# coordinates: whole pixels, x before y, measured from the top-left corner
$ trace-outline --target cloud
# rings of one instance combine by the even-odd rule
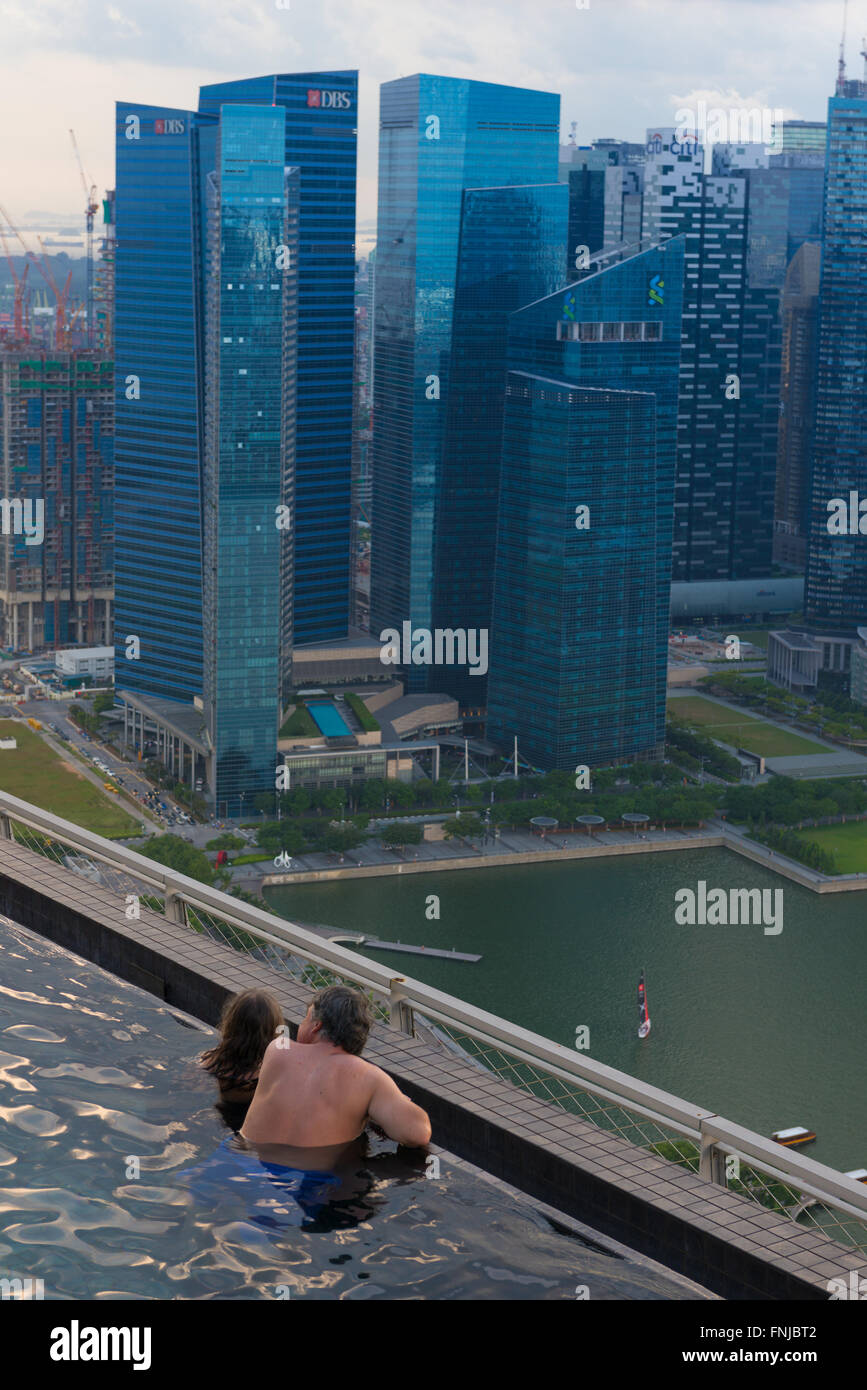
[[[604,135],[641,140],[648,124],[673,124],[676,109],[735,92],[738,105],[764,105],[822,120],[835,78],[841,14],[838,0],[726,0],[725,5],[693,0],[592,0],[585,11],[568,0],[289,0],[288,10],[272,0],[47,0],[0,0],[0,26],[5,60],[0,87],[0,121],[6,134],[0,167],[4,201],[11,209],[39,206],[80,217],[81,190],[66,131],[75,127],[88,175],[102,188],[113,184],[113,111],[116,98],[195,107],[200,83],[271,72],[335,67],[360,69],[359,156],[359,219],[375,217],[379,83],[420,70],[561,92],[563,130],[575,119],[581,144]],[[854,37],[849,42],[850,71],[860,70]]]

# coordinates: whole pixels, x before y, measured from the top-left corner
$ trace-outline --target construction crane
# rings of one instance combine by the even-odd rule
[[[59,289],[47,259],[47,253],[41,239],[37,236],[42,252],[42,257],[37,256],[26,244],[20,232],[5,209],[0,204],[0,215],[3,219],[23,250],[27,263],[35,265],[53,293],[56,303],[54,342],[55,348],[62,349],[68,345],[68,330],[66,318],[66,305],[70,287],[72,274],[70,269],[63,291]]]
[[[20,277],[16,269],[2,225],[0,223],[0,237],[14,286],[13,335],[14,341],[29,342],[29,326],[27,322],[25,294],[27,277],[30,267],[30,262],[25,260],[23,272]]]
[[[845,54],[847,30],[848,8],[848,0],[844,0],[843,15],[843,28],[840,46],[838,62],[838,73],[836,87],[836,95],[844,95],[846,78],[846,67]]]
[[[69,271],[62,291],[58,288],[42,238],[36,235],[42,254],[41,259],[34,256],[34,261],[54,294],[56,304],[54,346],[58,349],[66,349],[69,345],[69,324],[67,312],[67,305],[73,272]]]
[[[74,131],[70,129],[70,135],[78,166],[86,202],[85,210],[86,226],[86,290],[85,294],[87,343],[92,346],[94,325],[93,268],[93,241],[94,217],[98,209],[96,184],[89,184],[83,166]]]

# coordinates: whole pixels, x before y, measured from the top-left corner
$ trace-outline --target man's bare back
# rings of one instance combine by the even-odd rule
[[[252,1143],[310,1148],[347,1144],[360,1135],[368,1117],[399,1143],[416,1146],[429,1142],[431,1131],[427,1114],[406,1097],[384,1071],[327,1039],[316,1017],[314,1003],[299,1028],[298,1042],[281,1037],[269,1044],[263,1061],[256,1090],[242,1129],[242,1137]]]

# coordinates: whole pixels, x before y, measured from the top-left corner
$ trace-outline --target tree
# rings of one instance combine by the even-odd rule
[[[381,810],[384,806],[385,796],[385,786],[383,781],[378,779],[369,779],[363,784],[359,799],[359,804],[361,808],[371,811]]]
[[[140,850],[142,854],[162,864],[208,885],[213,885],[220,875],[217,874],[205,853],[182,838],[169,834],[165,834],[148,840]]]
[[[328,826],[323,837],[322,843],[324,848],[330,851],[344,853],[356,848],[361,844],[364,838],[363,834],[354,826],[340,825],[342,826]]]
[[[321,809],[333,816],[341,815],[346,799],[346,792],[342,789],[329,789],[324,791],[320,794],[319,801]]]
[[[484,830],[483,822],[479,816],[467,813],[463,813],[460,818],[450,818],[443,823],[444,837],[448,840],[460,838],[467,839],[481,835]]]
[[[422,825],[397,822],[393,822],[384,829],[380,837],[384,845],[391,847],[395,846],[421,843],[423,836],[423,829]]]
[[[232,850],[238,850],[245,847],[246,842],[242,837],[235,835],[230,832],[226,832],[207,842],[205,847],[207,851]]]
[[[310,791],[304,787],[298,787],[293,789],[287,794],[285,799],[288,804],[288,810],[290,814],[296,815],[300,815],[311,807],[312,800]]]
[[[415,800],[411,785],[403,782],[395,781],[389,783],[388,794],[389,799],[394,806],[401,809],[406,809],[412,806]]]

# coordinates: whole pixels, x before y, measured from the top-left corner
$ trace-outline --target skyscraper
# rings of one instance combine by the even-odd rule
[[[346,637],[350,614],[350,536],[352,456],[357,118],[358,73],[354,70],[325,70],[288,74],[284,73],[202,86],[199,112],[214,114],[232,103],[274,105],[285,110],[285,164],[298,170],[298,233],[297,386],[294,505],[294,642],[300,644]]]
[[[371,632],[409,622],[430,630],[434,625],[437,516],[442,504],[444,439],[449,405],[455,299],[465,190],[557,183],[559,97],[543,92],[423,74],[384,84],[381,93],[379,201],[375,287],[373,522]],[[437,675],[419,666],[408,673],[410,685],[424,686]]]
[[[224,106],[219,116],[124,105],[118,111],[116,303],[116,393],[119,452],[117,501],[122,566],[116,636],[118,689],[136,699],[141,747],[149,720],[156,742],[189,733],[191,783],[197,776],[196,755],[205,757],[208,788],[222,813],[237,814],[246,795],[273,787],[278,723],[288,684],[292,607],[291,541],[298,260],[298,171],[286,167],[284,109],[264,103]]]
[[[515,313],[510,321],[508,382],[501,471],[488,700],[487,737],[509,750],[516,735],[522,755],[535,766],[564,768],[661,755],[664,742],[672,530],[683,281],[683,242],[677,239],[608,268]]]
[[[204,566],[204,709],[214,750],[216,803],[235,810],[251,792],[273,789],[276,763],[276,730],[289,688],[292,603],[291,562],[295,354],[297,301],[298,201],[298,170],[285,168],[285,117],[281,106],[226,106],[221,114],[215,169],[207,181],[207,261],[209,268],[205,321]]]
[[[771,572],[781,349],[779,302],[787,265],[801,243],[821,236],[822,160],[815,152],[769,155],[763,146],[719,146],[714,149],[713,174],[703,173],[704,149],[692,139],[678,140],[674,129],[649,131],[644,201],[644,235],[655,239],[678,234],[685,236],[685,281],[674,543],[674,578],[683,582],[761,577]]]
[[[115,386],[116,446],[116,678],[118,687],[188,703],[203,692],[202,494],[201,481],[203,413],[201,196],[198,173],[198,121],[194,112],[119,102],[116,117]],[[126,660],[127,636],[139,638],[141,659]]]
[[[806,241],[793,258],[787,270],[781,306],[782,330],[782,364],[774,524],[775,528],[773,554],[775,562],[803,573],[806,565],[809,493],[815,411],[817,338],[821,256],[821,245]]]
[[[826,194],[820,298],[816,418],[806,590],[806,618],[812,628],[850,638],[867,617],[867,398],[867,82],[842,80],[829,102]],[[849,514],[847,526],[835,529],[830,505],[843,501]]]
[[[464,193],[454,299],[448,397],[436,513],[432,627],[436,629],[487,630],[490,626],[509,319],[511,311],[540,299],[562,284],[568,191],[562,183],[535,186],[471,189]],[[486,697],[486,674],[471,674],[466,667],[432,671],[430,680],[460,700],[462,708],[475,715],[483,713]]]

